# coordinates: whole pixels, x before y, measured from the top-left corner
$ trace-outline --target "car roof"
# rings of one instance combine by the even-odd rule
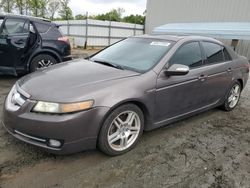
[[[224,44],[219,41],[213,38],[209,37],[201,36],[185,35],[174,35],[158,34],[144,34],[146,35],[136,36],[134,37],[139,38],[145,38],[156,39],[172,41],[177,42],[181,40],[185,40],[190,41],[188,40],[192,41],[191,40],[208,41],[218,43],[222,45]]]
[[[6,14],[0,14],[0,18],[20,18],[27,19],[31,21],[44,23],[51,24],[52,22],[50,20],[43,18],[30,16],[24,15]]]

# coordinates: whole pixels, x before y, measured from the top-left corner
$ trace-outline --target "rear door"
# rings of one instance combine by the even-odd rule
[[[0,60],[1,58],[0,65],[2,67],[11,68],[15,67],[19,65],[24,61],[25,55],[28,49],[29,29],[29,21],[25,19],[13,18],[8,18],[3,21],[2,26],[0,32]]]
[[[232,60],[229,54],[225,48],[225,47],[219,44],[205,41],[203,41],[202,44],[206,58],[205,62],[204,63],[204,74],[203,72],[205,82],[204,83],[204,89],[201,93],[206,94],[207,98],[206,97],[206,101],[207,105],[219,102],[219,100],[223,98],[226,94],[232,81],[232,71],[231,62]]]

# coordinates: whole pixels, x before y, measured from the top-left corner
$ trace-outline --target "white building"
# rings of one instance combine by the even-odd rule
[[[250,22],[250,0],[148,0],[147,3],[146,31],[146,33],[151,33],[155,27],[169,23],[177,23],[200,22]],[[250,59],[250,41],[240,41],[237,50],[239,53],[246,56]]]

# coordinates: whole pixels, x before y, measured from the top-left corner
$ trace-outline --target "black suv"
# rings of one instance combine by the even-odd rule
[[[44,68],[57,63],[69,60],[71,60],[71,50],[68,38],[63,36],[59,29],[59,25],[53,23],[48,20],[39,18],[25,16],[9,15],[0,15],[0,74],[12,74],[10,75],[24,74],[29,72],[33,72],[41,68]]]

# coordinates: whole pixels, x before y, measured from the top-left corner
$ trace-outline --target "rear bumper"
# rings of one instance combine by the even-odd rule
[[[99,131],[104,115],[108,112],[108,108],[103,107],[101,108],[95,108],[87,111],[74,114],[59,116],[46,115],[42,114],[28,113],[18,113],[18,114],[4,110],[3,116],[3,120],[2,124],[9,133],[16,138],[29,144],[37,146],[51,153],[58,154],[69,154],[92,149],[96,148],[97,139]],[[62,146],[59,148],[49,146],[49,139],[61,140]]]
[[[66,56],[62,57],[62,62],[69,61],[73,59],[72,56],[73,55],[68,55],[70,56]]]

